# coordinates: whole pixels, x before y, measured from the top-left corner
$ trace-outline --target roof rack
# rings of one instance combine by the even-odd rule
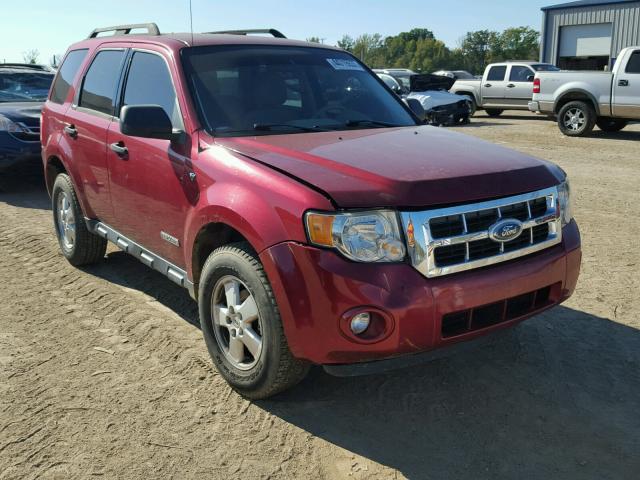
[[[127,35],[131,34],[131,31],[135,29],[146,29],[148,35],[156,36],[160,35],[160,31],[156,23],[142,23],[140,24],[129,24],[119,25],[101,28],[97,28],[92,31],[87,38],[96,38],[101,33],[110,32],[114,32],[113,35]]]
[[[276,38],[288,38],[282,33],[276,29],[251,29],[247,30],[232,30],[220,31],[204,32],[210,34],[226,34],[239,35],[262,34],[269,34]]]
[[[50,70],[49,68],[43,65],[37,64],[15,63],[0,63],[0,68],[21,68],[49,72]]]

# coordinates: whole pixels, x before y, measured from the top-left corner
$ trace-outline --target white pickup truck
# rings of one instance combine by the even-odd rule
[[[528,110],[557,116],[559,128],[567,136],[582,136],[591,132],[596,124],[604,132],[617,132],[624,128],[630,120],[640,120],[640,46],[626,48],[621,51],[611,72],[562,71],[558,72],[537,72],[534,81],[534,94]]]
[[[537,72],[550,71],[560,71],[553,65],[532,61],[509,61],[507,62],[488,64],[481,80],[457,80],[449,91],[453,93],[466,96],[473,102],[472,111],[478,108],[483,108],[489,116],[496,117],[500,115],[506,110],[528,110],[528,104],[532,98],[534,77]]]

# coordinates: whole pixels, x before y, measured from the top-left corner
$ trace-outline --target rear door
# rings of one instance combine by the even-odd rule
[[[614,116],[633,119],[640,119],[640,50],[636,50],[631,53],[625,67],[622,67],[618,73],[614,78],[615,83],[613,87],[614,93],[613,104]]]
[[[508,82],[506,81],[507,69],[507,65],[494,65],[489,68],[483,79],[481,90],[483,106],[489,107],[496,106],[502,106],[504,102],[506,86]]]
[[[533,69],[525,65],[511,65],[508,72],[508,81],[505,90],[505,104],[517,107],[528,108],[528,101],[531,101],[533,94],[533,78],[535,74]]]
[[[118,231],[168,261],[181,268],[185,268],[185,259],[182,250],[184,239],[184,227],[189,207],[196,202],[195,182],[190,176],[191,170],[189,156],[191,146],[189,138],[182,144],[168,140],[134,137],[121,134],[119,122],[113,122],[109,129],[107,143],[109,147],[107,152],[112,192],[112,203],[116,219],[114,226]],[[160,105],[172,121],[174,130],[184,130],[184,121],[181,113],[185,108],[180,106],[173,80],[175,73],[162,50],[150,46],[132,50],[121,96],[121,107],[127,105]],[[127,148],[127,153],[122,155],[111,149],[112,145]]]
[[[73,164],[81,181],[87,205],[91,211],[85,212],[109,224],[115,219],[111,206],[109,177],[107,165],[107,131],[114,118],[115,99],[124,63],[126,48],[108,47],[97,51],[84,75],[76,100],[67,112],[65,134],[69,137],[73,156]]]

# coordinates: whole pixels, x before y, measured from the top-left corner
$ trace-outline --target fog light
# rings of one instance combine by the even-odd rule
[[[356,315],[351,319],[350,326],[351,331],[355,334],[359,335],[365,332],[369,326],[371,317],[368,312],[364,312]]]

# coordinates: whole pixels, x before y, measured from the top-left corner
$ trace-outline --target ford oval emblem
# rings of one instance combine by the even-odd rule
[[[515,239],[520,236],[523,230],[523,223],[516,219],[505,219],[499,221],[490,227],[488,232],[491,239],[497,242],[507,242]]]

